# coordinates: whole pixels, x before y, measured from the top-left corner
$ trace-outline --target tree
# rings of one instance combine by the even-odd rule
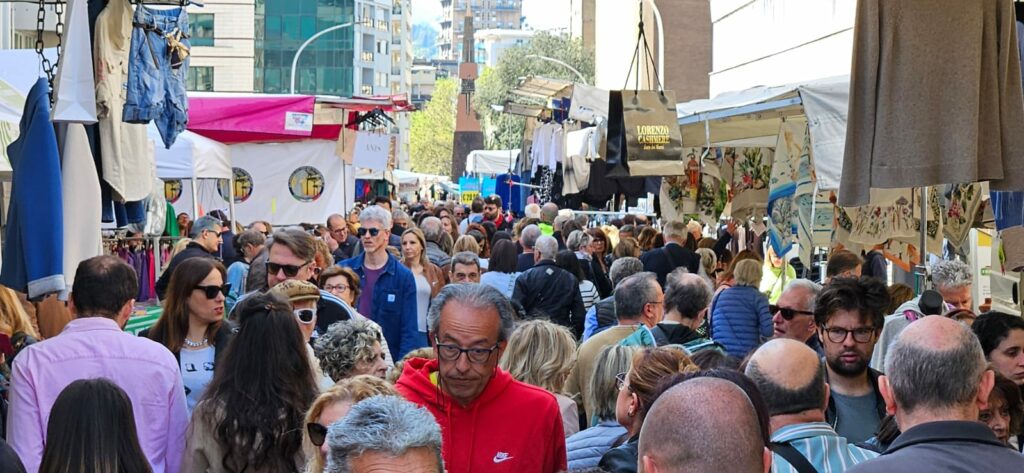
[[[431,100],[420,110],[412,113],[410,119],[410,162],[413,171],[427,174],[448,175],[451,171],[451,161],[453,150],[457,89],[457,82],[453,78],[437,79]]]
[[[526,118],[497,112],[492,109],[491,105],[500,105],[510,98],[510,94],[522,78],[531,76],[578,81],[578,77],[570,70],[561,65],[527,56],[536,55],[560,60],[577,69],[592,84],[594,76],[594,60],[592,55],[584,50],[582,41],[554,35],[540,31],[526,44],[506,49],[495,67],[486,69],[477,81],[474,105],[484,124],[487,135],[486,144],[489,149],[505,149],[521,147]],[[515,101],[522,103],[531,102],[528,98],[516,97]],[[532,102],[540,104],[539,99]]]

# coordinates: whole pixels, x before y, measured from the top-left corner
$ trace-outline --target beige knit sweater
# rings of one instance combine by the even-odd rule
[[[1024,190],[1024,101],[1012,0],[859,0],[856,20],[847,139],[839,197],[839,206],[868,205],[870,188],[898,188],[990,180],[992,190]]]

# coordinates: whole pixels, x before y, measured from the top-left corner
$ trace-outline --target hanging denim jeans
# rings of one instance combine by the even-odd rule
[[[134,13],[130,52],[126,102],[123,109],[123,122],[147,124],[151,119],[156,124],[165,147],[169,149],[178,135],[186,128],[188,107],[185,84],[188,70],[189,34],[188,15],[184,8],[156,10],[139,5]]]

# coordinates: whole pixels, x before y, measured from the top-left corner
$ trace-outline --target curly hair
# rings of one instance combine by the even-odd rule
[[[556,394],[562,394],[563,388],[570,371],[575,364],[576,354],[576,340],[567,328],[544,320],[532,320],[519,324],[512,334],[498,365],[514,378],[522,382],[545,389]]]
[[[327,329],[326,333],[317,339],[314,348],[315,355],[319,359],[323,372],[336,382],[350,377],[357,364],[361,362],[372,362],[374,357],[373,349],[374,343],[380,343],[382,339],[381,332],[368,321],[363,319],[354,319],[334,323]]]

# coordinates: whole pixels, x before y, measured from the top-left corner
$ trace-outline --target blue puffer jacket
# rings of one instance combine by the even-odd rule
[[[614,446],[617,441],[624,438],[627,430],[614,420],[605,420],[594,426],[579,432],[566,439],[566,446],[569,471],[597,467],[603,455]]]
[[[736,286],[723,290],[713,302],[713,311],[711,319],[711,334],[713,339],[724,346],[729,355],[742,358],[759,345],[761,339],[770,337],[773,333],[772,315],[770,312],[768,298],[756,288],[745,286]]]

